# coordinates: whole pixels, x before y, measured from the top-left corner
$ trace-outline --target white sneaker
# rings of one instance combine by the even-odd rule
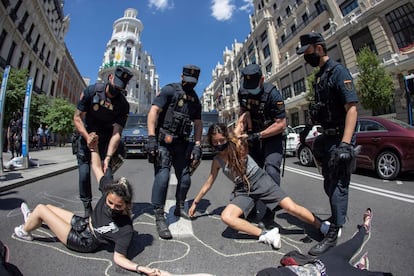
[[[279,233],[279,229],[276,227],[271,230],[267,232],[266,232],[259,237],[259,242],[263,242],[263,243],[271,245],[274,249],[280,249],[281,247],[281,237]]]
[[[23,215],[24,219],[25,224],[26,223],[29,216],[31,212],[28,206],[24,201],[21,205],[21,211]]]
[[[328,221],[322,221],[320,228],[321,229],[319,229],[322,234],[325,235],[328,233],[330,226],[331,223]]]
[[[15,227],[14,232],[17,237],[24,240],[31,241],[33,240],[33,235],[32,237],[31,233],[26,232],[23,228],[24,225],[22,223],[22,225]]]

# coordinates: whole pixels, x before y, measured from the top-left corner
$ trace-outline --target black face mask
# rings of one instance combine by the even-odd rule
[[[320,61],[320,56],[315,52],[310,54],[306,54],[305,53],[304,58],[307,63],[313,67],[317,67],[319,65]]]
[[[121,210],[113,209],[109,207],[106,203],[104,203],[104,207],[103,212],[104,210],[105,215],[108,215],[107,216],[112,218],[117,217],[123,214],[123,211]]]
[[[218,145],[213,146],[213,147],[216,152],[220,152],[224,150],[228,147],[228,142],[226,142],[226,143]]]
[[[182,87],[185,92],[189,92],[193,91],[193,90],[196,85],[196,83],[186,82],[182,82]]]

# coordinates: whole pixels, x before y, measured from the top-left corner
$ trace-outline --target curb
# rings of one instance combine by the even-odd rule
[[[73,165],[66,168],[59,170],[48,172],[42,175],[30,178],[20,181],[16,183],[10,184],[3,187],[0,187],[0,192],[8,191],[9,190],[26,185],[43,179],[61,174],[78,168],[78,165]]]

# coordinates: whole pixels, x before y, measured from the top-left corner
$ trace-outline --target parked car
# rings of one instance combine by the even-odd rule
[[[297,147],[300,142],[300,139],[299,134],[296,133],[291,126],[287,126],[287,127],[285,130],[285,135],[287,135],[286,140],[286,144],[285,146],[285,142],[283,142],[283,146],[287,148],[285,150],[286,154],[287,154],[295,156]]]
[[[322,127],[319,125],[314,125],[307,135],[306,139],[314,137],[320,135],[322,132]],[[298,134],[299,134],[304,130],[305,126],[306,125],[300,125],[293,127],[293,130]]]
[[[122,140],[125,146],[126,150],[126,157],[134,156],[141,156],[145,157],[147,153],[146,151],[146,147],[148,139],[147,120],[147,114],[132,114],[129,115],[124,129],[122,133]]]
[[[395,179],[400,173],[414,170],[414,127],[407,124],[401,121],[393,119],[387,119],[379,117],[360,117],[356,129],[356,144],[361,146],[361,150],[357,157],[357,168],[363,168],[375,171],[379,178],[387,180]],[[312,145],[316,137],[305,140],[306,144],[298,146],[297,155],[301,164],[307,166],[313,165]]]

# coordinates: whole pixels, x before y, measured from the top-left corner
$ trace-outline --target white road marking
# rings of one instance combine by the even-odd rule
[[[370,193],[379,195],[385,197],[392,198],[401,201],[410,203],[414,203],[414,196],[412,195],[400,193],[392,191],[379,188],[372,187],[367,185],[359,184],[360,183],[351,182],[350,184],[350,188],[351,188],[363,191]],[[320,175],[315,173],[309,172],[295,168],[291,167],[284,168],[288,171],[299,174],[316,179],[321,180],[324,178]]]

